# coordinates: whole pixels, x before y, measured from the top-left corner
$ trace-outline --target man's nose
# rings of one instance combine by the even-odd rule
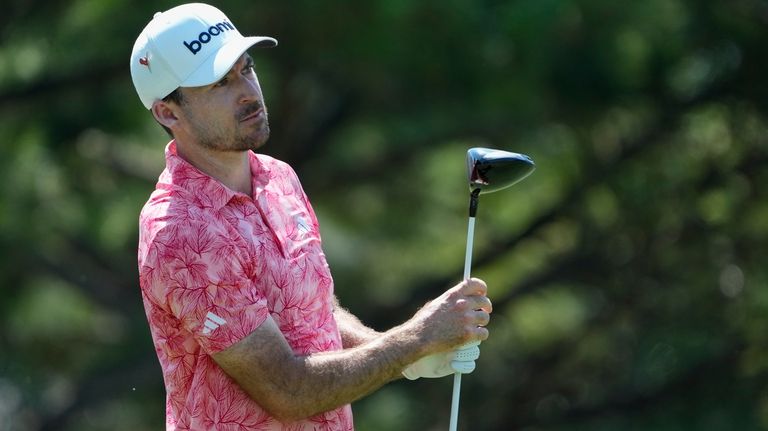
[[[241,78],[241,92],[240,103],[245,104],[260,100],[260,96],[261,92],[258,83],[258,81],[244,78]]]

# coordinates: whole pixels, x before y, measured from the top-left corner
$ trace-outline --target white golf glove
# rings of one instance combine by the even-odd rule
[[[439,378],[450,374],[457,373],[467,374],[472,372],[475,368],[475,361],[479,356],[480,352],[479,347],[480,341],[477,341],[464,345],[453,351],[426,356],[408,366],[402,373],[407,378],[411,380],[417,379],[421,377],[428,378]]]

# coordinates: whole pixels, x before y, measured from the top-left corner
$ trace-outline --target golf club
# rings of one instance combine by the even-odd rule
[[[470,276],[475,221],[479,200],[479,195],[498,191],[511,186],[525,178],[533,172],[535,165],[532,159],[526,155],[487,148],[476,147],[468,150],[467,155],[467,170],[470,192],[469,217],[464,272],[464,280],[468,280]],[[454,379],[449,431],[456,431],[457,427],[461,380],[461,372],[455,372]]]

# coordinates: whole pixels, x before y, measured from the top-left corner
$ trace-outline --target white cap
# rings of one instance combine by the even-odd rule
[[[151,109],[153,103],[165,97],[179,87],[191,87],[209,85],[222,78],[245,51],[252,46],[273,47],[277,45],[277,41],[270,37],[244,37],[221,11],[212,6],[199,3],[179,5],[165,12],[158,12],[142,31],[135,42],[131,56],[130,67],[133,83],[142,102],[147,109]]]

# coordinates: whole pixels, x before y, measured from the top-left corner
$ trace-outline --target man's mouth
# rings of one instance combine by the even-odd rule
[[[259,116],[263,113],[263,109],[259,107],[245,114],[245,115],[241,117],[240,121],[243,122],[253,119]]]

